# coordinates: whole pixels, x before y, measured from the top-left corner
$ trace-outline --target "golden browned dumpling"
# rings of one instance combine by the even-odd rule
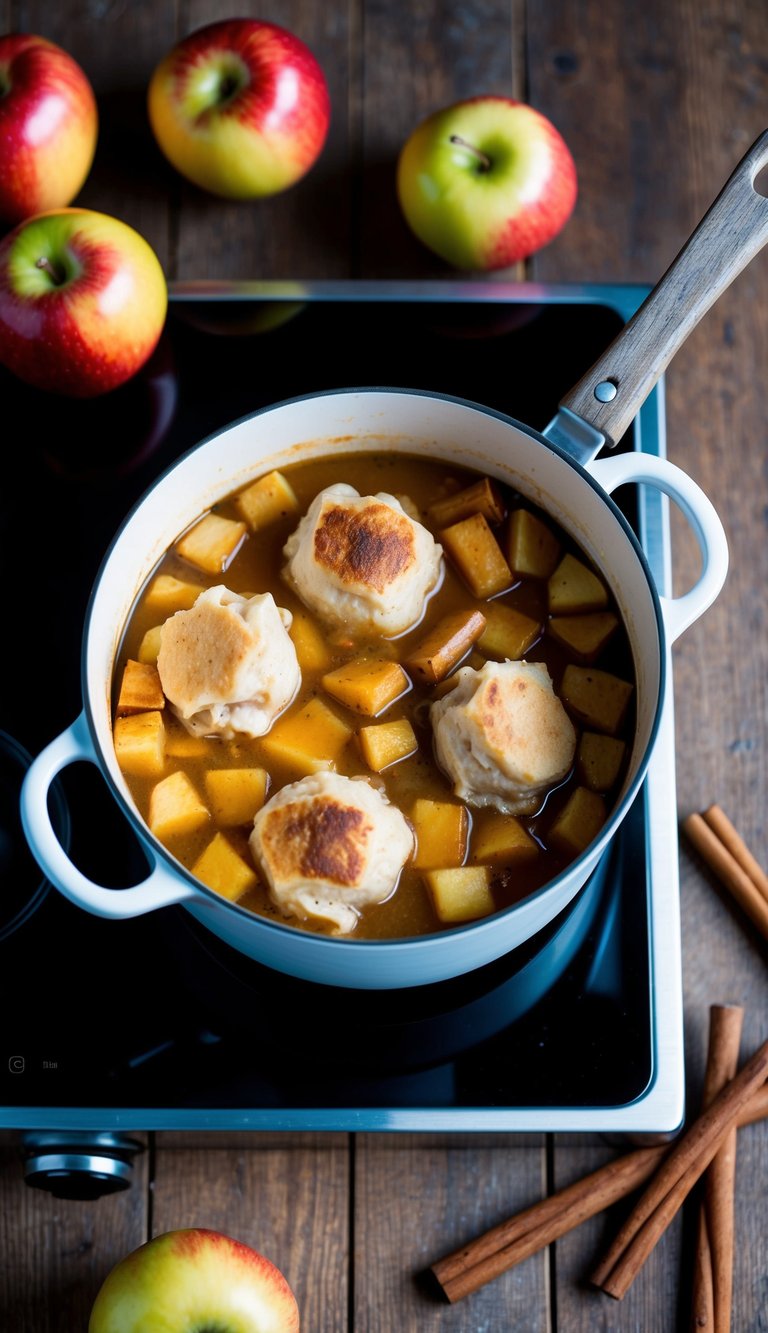
[[[364,779],[354,779],[323,771],[282,788],[256,815],[250,845],[254,859],[267,881],[271,899],[283,913],[303,919],[314,918],[332,922],[339,934],[351,933],[357,923],[359,909],[388,899],[414,846],[414,832],[400,811]]]
[[[545,664],[510,661],[500,663],[488,662],[478,672],[469,667],[459,670],[457,686],[430,708],[437,761],[453,781],[455,795],[475,806],[493,806],[507,814],[530,813],[537,808],[543,795],[567,775],[573,763],[576,741],[575,730],[554,690]]]
[[[278,607],[270,593],[245,598],[220,585],[201,592],[191,609],[177,612],[162,625],[157,665],[163,690],[173,710],[190,733],[231,739],[237,732],[254,737],[265,735],[276,718],[294,698],[302,678],[293,643],[288,633],[292,618],[289,612]]]
[[[283,549],[287,560],[285,575],[307,606],[326,620],[357,630],[395,636],[420,620],[428,594],[436,587],[442,572],[442,550],[425,527],[408,515],[398,499],[386,493],[363,497],[351,486],[339,483],[320,492]]]

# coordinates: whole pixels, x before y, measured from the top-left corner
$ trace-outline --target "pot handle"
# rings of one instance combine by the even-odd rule
[[[135,917],[162,907],[191,900],[199,896],[193,888],[171,874],[154,858],[154,868],[143,882],[127,889],[109,889],[90,881],[72,862],[57,838],[48,810],[48,789],[58,773],[73,762],[85,761],[98,765],[98,760],[90,735],[86,719],[83,712],[73,724],[53,741],[33,760],[22,785],[20,806],[23,828],[32,852],[49,880],[73,903],[98,916],[115,919]]]
[[[621,484],[630,483],[648,484],[663,492],[679,507],[692,529],[701,553],[702,569],[699,579],[687,593],[675,598],[659,595],[668,643],[673,643],[713,602],[724,584],[728,568],[728,545],[723,525],[712,503],[699,486],[681,469],[664,458],[636,452],[617,455],[591,463],[586,469],[610,495]]]

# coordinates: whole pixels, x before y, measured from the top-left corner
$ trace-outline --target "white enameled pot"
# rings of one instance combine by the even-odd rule
[[[132,917],[176,902],[235,949],[280,971],[312,981],[359,988],[389,988],[427,984],[459,975],[498,958],[536,933],[566,907],[588,877],[627,812],[649,763],[667,686],[670,644],[717,596],[728,568],[724,531],[709,500],[688,476],[665,460],[637,453],[593,461],[601,445],[618,441],[673,356],[702,315],[768,240],[768,200],[755,189],[756,178],[768,161],[768,131],[753,144],[673,264],[617,338],[566,397],[544,435],[488,409],[447,397],[399,390],[356,390],[312,396],[280,404],[233,425],[192,450],[155,484],[124,523],[107,556],[92,593],[84,632],[81,717],[33,762],[22,789],[22,816],[28,840],[47,877],[69,898],[91,912],[110,918]],[[628,631],[635,663],[637,719],[629,767],[622,791],[600,835],[567,870],[519,904],[465,927],[413,939],[380,942],[328,938],[261,918],[215,894],[193,878],[150,833],[137,811],[115,758],[110,717],[111,678],[120,638],[135,597],[168,546],[191,522],[218,501],[264,472],[315,456],[350,452],[418,452],[477,469],[506,482],[550,513],[590,555],[612,589]],[[83,758],[98,765],[145,848],[153,868],[145,882],[123,891],[100,887],[77,870],[57,840],[46,806],[49,786],[61,768]],[[609,494],[621,484],[633,481],[654,485],[671,497],[690,521],[702,553],[702,574],[690,592],[672,601],[659,596],[638,543]]]
[[[82,671],[83,713],[33,762],[22,793],[22,815],[29,844],[47,876],[68,898],[90,912],[109,918],[127,918],[179,903],[199,921],[238,951],[271,967],[306,980],[358,988],[390,988],[431,983],[470,971],[512,950],[552,920],[579,891],[617,829],[642,781],[652,750],[664,696],[670,643],[712,602],[726,577],[727,549],[723,529],[709,500],[688,476],[667,461],[642,454],[622,454],[582,466],[541,435],[501,414],[457,399],[400,390],[352,390],[291,400],[246,418],[198,445],[160,478],[130,514],[112,544],[93,589],[84,630]],[[564,873],[520,903],[474,924],[418,938],[378,942],[324,937],[259,917],[203,886],[154,838],[138,812],[115,757],[110,710],[112,673],[123,629],[137,595],[168,546],[200,513],[262,473],[321,455],[382,451],[426,455],[479,470],[509,484],[548,512],[587,551],[612,589],[630,637],[637,680],[637,721],[628,773],[618,800],[600,835]],[[144,846],[153,869],[143,884],[115,891],[90,882],[73,864],[57,839],[48,814],[47,791],[59,770],[80,759],[96,763]],[[644,482],[659,488],[675,501],[691,523],[702,552],[702,573],[694,589],[672,601],[658,595],[641,548],[609,493],[624,482]]]

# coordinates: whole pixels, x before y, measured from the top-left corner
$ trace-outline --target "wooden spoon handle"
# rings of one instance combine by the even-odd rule
[[[757,174],[768,162],[768,130],[763,133],[748,151],[688,241],[646,300],[604,353],[559,404],[601,431],[610,446],[620,439],[680,346],[707,310],[768,241],[768,199],[753,188]]]

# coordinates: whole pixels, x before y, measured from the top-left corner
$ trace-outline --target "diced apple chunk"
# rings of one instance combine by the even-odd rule
[[[548,601],[550,613],[555,614],[578,613],[604,609],[608,602],[608,594],[605,585],[587,566],[570,554],[566,554],[550,577],[548,584]]]
[[[157,777],[163,773],[165,765],[164,737],[165,733],[162,713],[156,710],[115,719],[114,740],[117,761],[122,771],[132,776],[143,777]]]
[[[548,632],[583,661],[594,661],[618,628],[619,620],[612,612],[595,612],[587,614],[550,617],[548,624]]]
[[[217,833],[193,866],[192,873],[210,888],[231,901],[236,901],[257,884],[258,877],[253,868],[238,853],[223,834]]]
[[[181,771],[176,771],[165,778],[153,788],[150,797],[148,822],[151,830],[161,841],[193,832],[207,823],[210,818],[209,812],[187,775]]]
[[[520,660],[539,636],[541,629],[540,623],[511,607],[491,602],[486,611],[487,624],[484,632],[478,641],[477,648],[487,657],[504,660]]]
[[[410,682],[400,663],[371,659],[367,659],[349,663],[323,676],[322,681],[323,688],[334,698],[351,709],[367,716],[377,716],[408,689]]]
[[[454,868],[440,868],[428,871],[423,876],[431,896],[436,914],[441,921],[448,923],[457,923],[489,915],[496,909],[490,889],[490,873],[488,867],[479,865]]]
[[[418,747],[418,742],[410,722],[405,719],[363,727],[357,735],[364,761],[372,771],[379,772],[414,753]]]
[[[466,807],[460,804],[419,798],[414,803],[409,816],[417,837],[417,849],[412,863],[415,868],[424,869],[442,868],[462,865],[466,855],[469,825]]]
[[[405,663],[413,676],[426,683],[436,683],[446,677],[480,637],[486,627],[486,615],[476,610],[467,610],[444,616],[409,655]]]
[[[162,574],[156,576],[148,588],[144,598],[144,606],[146,610],[156,613],[166,618],[177,611],[191,609],[197,598],[204,590],[204,586],[181,580],[171,575]]]
[[[205,756],[208,752],[211,741],[202,736],[192,735],[179,723],[173,723],[166,727],[165,752],[168,757],[179,758],[193,758]]]
[[[206,793],[212,814],[217,823],[224,827],[232,827],[250,823],[264,803],[268,782],[268,774],[262,767],[235,769],[212,769],[206,772],[204,778]]]
[[[479,598],[488,598],[500,592],[512,583],[512,575],[502,552],[484,516],[478,513],[440,531],[440,540],[472,593]]]
[[[556,567],[560,551],[560,544],[548,526],[526,509],[517,509],[511,514],[509,528],[508,562],[513,573],[520,576],[548,579]]]
[[[300,668],[304,672],[327,669],[331,664],[332,656],[325,637],[316,621],[304,611],[293,611],[293,619],[289,632],[295,648]]]
[[[211,512],[207,514],[176,543],[176,551],[184,559],[210,574],[215,575],[225,571],[237,552],[246,534],[247,528],[244,522],[236,521]]]
[[[515,817],[497,813],[482,816],[473,829],[471,851],[471,861],[480,863],[496,865],[507,864],[535,857],[539,851],[539,846]]]
[[[312,698],[300,708],[279,719],[261,742],[261,750],[270,758],[285,765],[300,776],[335,768],[336,761],[352,735],[352,728],[338,717],[321,698]]]
[[[605,822],[607,815],[605,803],[600,795],[583,787],[578,787],[571,795],[550,829],[549,838],[551,845],[568,855],[574,856],[580,854],[595,838]]]
[[[610,673],[591,667],[583,667],[570,664],[565,668],[559,693],[563,703],[578,721],[586,726],[612,735],[616,733],[621,725],[633,690],[632,684],[621,679]]]
[[[129,659],[125,664],[117,706],[117,714],[122,715],[140,713],[155,710],[162,710],[165,706],[165,698],[156,665],[136,661]]]
[[[149,664],[156,664],[160,648],[161,625],[157,625],[152,627],[146,631],[140,643],[137,655],[139,662]]]
[[[594,791],[603,792],[608,791],[616,782],[620,773],[626,750],[626,745],[622,740],[606,735],[585,731],[580,738],[577,754],[577,768],[580,778],[584,785]]]
[[[483,479],[435,503],[429,508],[427,516],[431,525],[436,528],[444,528],[475,514],[481,514],[491,523],[501,523],[505,513],[503,500],[497,485],[488,478]]]
[[[291,485],[279,471],[272,471],[243,490],[235,499],[235,507],[254,532],[280,519],[297,513],[300,505]]]

